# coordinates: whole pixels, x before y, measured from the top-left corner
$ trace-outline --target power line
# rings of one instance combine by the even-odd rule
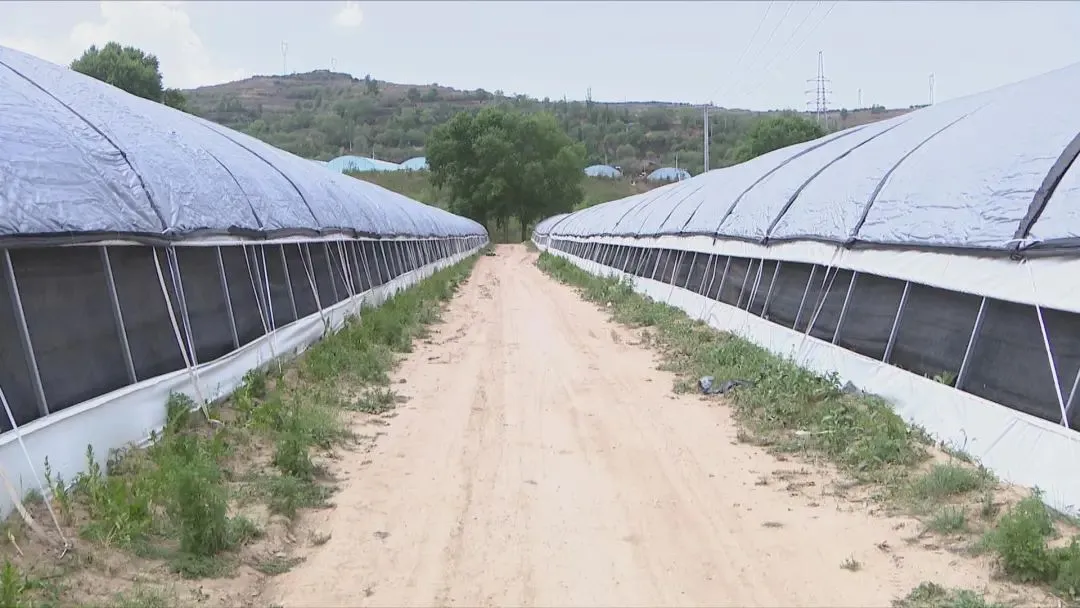
[[[804,16],[781,45],[780,46],[776,55],[770,60],[762,68],[746,72],[747,75],[759,74],[774,62],[776,58],[790,42],[798,31],[803,27],[809,17],[821,2],[821,0],[817,0],[814,5]],[[735,92],[736,85],[741,84],[746,81],[745,77],[734,80],[734,84],[730,83],[728,88],[724,90],[724,95],[730,94]],[[779,28],[777,26],[773,33]],[[789,3],[789,10],[791,5]]]
[[[774,3],[774,0],[770,0],[765,12],[759,22],[743,51],[734,63],[729,71],[729,77],[733,76],[736,70],[745,58],[757,37],[769,14]],[[707,96],[707,100],[711,98],[723,85],[721,83]]]
[[[780,27],[790,12],[792,7],[794,6],[794,2],[789,2],[785,11],[770,33],[761,50],[765,51],[775,36]],[[744,74],[754,73],[752,69],[748,67],[748,69]],[[741,78],[734,79],[736,82],[745,78],[739,77]],[[729,86],[729,89],[724,91],[725,94],[731,91]],[[752,66],[754,62],[752,61],[750,65]],[[731,81],[727,82],[730,86]]]
[[[781,57],[785,60],[789,58],[800,50],[812,36],[813,34],[827,18],[839,3],[839,0],[834,0],[827,10],[816,23],[815,22],[801,42],[788,53]],[[766,68],[759,72],[759,77],[743,90],[744,95],[748,92],[755,92],[757,87],[763,83],[767,74],[767,68],[771,66],[776,60],[782,58],[778,55],[773,61],[766,65]]]
[[[707,97],[703,106],[703,170],[707,172],[709,169],[710,156],[709,158],[710,124],[709,111],[711,103],[711,94]],[[729,76],[734,74],[751,48],[767,18],[775,1],[770,0],[762,17],[759,21],[752,35],[748,41],[742,52],[737,59],[732,65],[729,71]]]

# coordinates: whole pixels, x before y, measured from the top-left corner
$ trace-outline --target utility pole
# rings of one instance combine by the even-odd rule
[[[285,41],[281,41],[281,50],[283,61],[283,75],[288,75],[287,63],[287,59],[288,43]]]
[[[935,82],[934,75],[932,72],[929,76],[929,105],[933,105],[935,102]]]
[[[863,107],[862,104],[862,92],[861,88],[858,89],[857,108],[860,109]]]
[[[831,81],[824,77],[823,58],[823,52],[819,50],[818,57],[817,77],[806,81],[813,84],[814,88],[805,92],[808,93],[814,93],[813,110],[823,128],[827,130],[828,126],[828,96],[832,91],[828,89],[828,85]],[[808,107],[811,103],[812,102],[808,102]]]
[[[709,168],[710,152],[709,154],[710,132],[709,104],[705,104],[703,111],[704,120],[703,127],[703,149],[704,153],[703,172],[708,172]]]

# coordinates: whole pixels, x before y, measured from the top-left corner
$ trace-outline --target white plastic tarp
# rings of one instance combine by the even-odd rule
[[[683,182],[574,213],[554,226],[554,235],[610,236],[706,235],[765,243],[777,240],[805,239],[839,243],[857,242],[918,247],[1005,250],[1041,240],[1073,240],[1069,246],[1080,246],[1080,167],[1067,165],[1080,141],[1080,114],[1074,107],[1080,92],[1080,63],[1026,81],[928,107],[895,118],[834,133],[817,140],[780,149],[735,166],[715,170]],[[1024,235],[1024,225],[1039,216],[1029,235]],[[1065,171],[1059,182],[1053,176]]]
[[[354,233],[385,236],[459,236],[487,234],[480,224],[435,209],[379,187],[335,173],[241,133],[130,94],[86,76],[17,51],[0,48],[0,237],[94,234],[158,236],[175,239],[210,234],[261,233],[272,237],[292,233]]]

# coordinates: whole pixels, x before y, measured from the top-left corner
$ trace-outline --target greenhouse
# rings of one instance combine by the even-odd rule
[[[932,106],[891,119],[838,132],[644,193],[542,221],[533,232],[536,244],[593,272],[629,278],[637,290],[821,373],[837,373],[845,383],[888,399],[901,415],[947,443],[974,456],[1008,480],[1043,489],[1050,505],[1074,511],[1080,504],[1080,478],[1070,470],[1080,452],[1080,259],[1080,116],[1074,105],[1080,90],[1079,64],[1005,87]]]
[[[592,165],[584,168],[584,172],[588,177],[600,178],[617,179],[622,177],[622,172],[618,169],[609,165]]]
[[[374,172],[397,171],[403,169],[400,165],[391,162],[373,158],[350,155],[345,155],[332,159],[325,164],[326,168],[340,173],[351,172]]]
[[[128,94],[106,84],[20,52],[0,47],[0,348],[0,393],[3,403],[0,461],[4,476],[23,492],[36,487],[46,456],[54,473],[70,480],[84,467],[88,444],[101,461],[115,448],[145,440],[164,424],[166,396],[180,390],[202,404],[228,394],[249,370],[305,348],[361,310],[476,251],[488,241],[485,229],[477,223],[340,174],[213,123]],[[0,497],[0,512],[7,512],[14,497]]]

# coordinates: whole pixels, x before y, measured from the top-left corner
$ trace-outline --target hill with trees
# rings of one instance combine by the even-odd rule
[[[541,99],[482,90],[464,91],[436,84],[420,85],[398,84],[323,70],[283,76],[256,76],[248,79],[184,91],[189,112],[252,135],[303,157],[326,160],[348,153],[399,162],[423,154],[432,130],[460,112],[490,106],[505,106],[526,113],[549,112],[563,131],[584,146],[586,164],[615,164],[628,173],[676,165],[695,174],[703,169],[703,113],[699,105],[658,102],[632,102],[618,103]],[[749,153],[739,142],[761,119],[792,115],[808,117],[806,113],[715,109],[711,112],[710,168],[737,163]],[[911,110],[876,107],[829,112],[827,131],[838,130],[899,115]]]

